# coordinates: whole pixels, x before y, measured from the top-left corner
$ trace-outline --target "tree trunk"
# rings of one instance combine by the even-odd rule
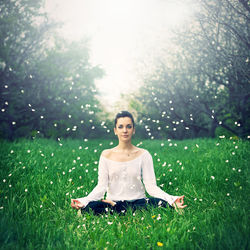
[[[209,132],[210,137],[215,138],[215,133],[217,126],[218,126],[216,121],[213,119],[211,123],[211,126]]]

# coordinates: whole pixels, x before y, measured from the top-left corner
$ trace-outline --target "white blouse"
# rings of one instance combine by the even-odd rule
[[[129,200],[133,200],[137,199],[146,198],[145,193],[145,187],[147,192],[151,196],[162,199],[166,201],[171,205],[181,196],[173,196],[168,194],[162,190],[157,186],[156,181],[154,170],[152,157],[148,151],[144,150],[142,154],[136,158],[130,161],[120,162],[108,159],[101,155],[99,163],[98,172],[98,183],[89,195],[85,197],[77,199],[85,206],[87,206],[89,202],[99,200],[104,198],[104,194],[107,192],[106,199],[114,201]]]

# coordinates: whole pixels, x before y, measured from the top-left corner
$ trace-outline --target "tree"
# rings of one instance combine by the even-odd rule
[[[96,97],[97,93],[94,83],[95,79],[103,75],[103,71],[98,67],[92,66],[89,61],[89,52],[87,46],[87,41],[82,41],[78,43],[68,43],[58,36],[56,34],[57,25],[48,21],[46,14],[42,10],[43,1],[20,0],[18,1],[5,1],[0,3],[0,31],[1,35],[0,44],[0,74],[1,104],[0,125],[1,136],[11,139],[21,136],[33,136],[38,133],[48,137],[69,136],[77,137],[86,135],[101,128],[93,125],[94,122],[98,120],[97,116],[99,103]],[[84,129],[78,130],[80,126]]]
[[[147,84],[139,91],[142,93],[141,100],[147,111],[149,116],[162,115],[162,112],[174,122],[178,121],[178,125],[182,124],[184,128],[189,128],[189,135],[183,132],[177,133],[176,123],[171,127],[176,130],[169,132],[172,136],[180,138],[190,136],[195,136],[208,135],[214,137],[217,127],[220,126],[238,136],[245,137],[249,134],[249,110],[250,106],[249,99],[250,92],[249,81],[249,9],[246,1],[211,0],[209,1],[199,1],[199,12],[196,16],[196,19],[188,25],[181,31],[177,32],[174,41],[176,48],[171,58],[172,62],[170,66],[165,63],[160,64],[158,71],[147,79]],[[167,121],[162,118],[164,125]]]

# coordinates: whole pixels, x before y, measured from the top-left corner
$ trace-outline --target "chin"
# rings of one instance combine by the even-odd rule
[[[121,137],[120,140],[123,141],[127,141],[131,140],[131,137],[129,136],[127,137]]]

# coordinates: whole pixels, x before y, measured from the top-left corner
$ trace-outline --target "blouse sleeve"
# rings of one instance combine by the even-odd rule
[[[157,186],[156,181],[154,170],[152,157],[148,151],[143,158],[142,169],[142,174],[143,182],[145,186],[147,193],[151,196],[162,199],[166,201],[171,205],[176,201],[176,199],[180,197],[181,196],[176,196],[170,195],[162,190]]]
[[[77,198],[77,200],[81,202],[85,207],[87,206],[89,202],[99,200],[103,198],[106,192],[108,184],[108,169],[104,158],[101,156],[99,161],[98,172],[98,183],[96,186],[88,196],[81,198]]]

